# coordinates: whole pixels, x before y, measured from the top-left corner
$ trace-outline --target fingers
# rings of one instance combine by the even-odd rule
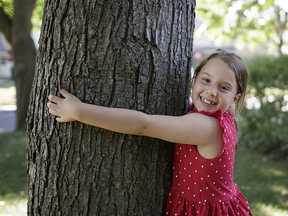
[[[71,95],[69,92],[64,89],[60,89],[60,90],[61,96],[62,94],[65,98],[70,95]]]
[[[76,120],[73,117],[73,112],[71,115],[71,106],[72,108],[74,103],[79,101],[81,101],[67,91],[63,89],[60,89],[61,96],[62,94],[64,98],[59,97],[54,95],[50,95],[48,96],[49,102],[48,101],[47,106],[49,109],[49,113],[52,115],[56,116],[56,120],[59,122],[67,122]]]
[[[50,102],[48,102],[47,105],[48,108],[52,110],[56,110],[57,108],[57,104]]]
[[[63,99],[54,95],[49,95],[48,98],[49,100],[57,104],[61,102]]]
[[[48,101],[47,106],[49,109],[49,111],[51,114],[56,116],[57,114],[57,107],[58,105],[51,102],[49,102]]]
[[[61,116],[59,115],[61,115],[58,110],[58,105],[51,102],[49,102],[48,101],[47,106],[49,109],[49,113],[54,116],[56,116],[56,121],[60,123],[63,122],[65,122]]]
[[[62,101],[63,99],[57,96],[53,95],[50,94],[48,97],[49,100],[53,102],[58,104],[58,103]],[[60,89],[60,92],[63,97],[64,95],[64,98],[69,97],[71,94],[67,91],[64,89]]]
[[[52,115],[58,117],[55,119],[59,122],[64,122],[60,115],[61,115],[58,110],[57,104],[54,104],[50,102],[49,103],[48,101],[47,106],[49,109],[49,113]]]
[[[56,120],[57,122],[62,123],[60,122],[65,122],[61,120],[63,119],[61,117],[57,117]]]

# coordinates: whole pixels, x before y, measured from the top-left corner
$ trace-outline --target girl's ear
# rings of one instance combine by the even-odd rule
[[[239,99],[241,97],[241,93],[237,94],[234,98],[232,105],[236,103]]]

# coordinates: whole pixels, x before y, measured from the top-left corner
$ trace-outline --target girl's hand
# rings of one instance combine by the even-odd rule
[[[49,95],[48,99],[50,100],[47,104],[49,111],[52,115],[57,116],[56,120],[59,122],[68,122],[77,120],[77,106],[82,103],[81,102],[78,98],[74,96],[65,90],[64,89],[60,89],[60,93],[64,96],[64,99],[53,95]]]

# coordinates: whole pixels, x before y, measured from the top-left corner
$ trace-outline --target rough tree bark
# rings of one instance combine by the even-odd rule
[[[95,0],[86,1],[76,0],[46,0],[36,68],[36,74],[32,90],[28,115],[28,145],[27,149],[28,177],[28,215],[164,215],[167,197],[172,177],[172,162],[174,145],[157,139],[115,133],[76,122],[58,124],[45,107],[50,93],[59,95],[58,89],[63,87],[87,103],[138,110],[146,113],[155,114],[181,115],[186,113],[189,105],[187,91],[189,87],[193,37],[195,0],[162,0],[150,1],[139,0],[121,1],[111,0],[107,1]]]
[[[29,101],[29,97],[34,75],[35,69],[36,49],[33,41],[30,35],[31,28],[32,26],[30,21],[31,19],[33,9],[35,5],[36,0],[14,0],[14,13],[13,20],[8,17],[5,13],[2,7],[0,7],[0,29],[4,34],[6,38],[12,46],[12,53],[14,61],[14,76],[16,88],[17,105],[16,118],[16,130],[26,130],[26,120]]]

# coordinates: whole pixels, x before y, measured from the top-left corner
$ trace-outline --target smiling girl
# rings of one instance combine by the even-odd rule
[[[233,174],[234,160],[237,143],[236,128],[238,116],[242,108],[246,91],[248,74],[245,65],[240,57],[223,49],[218,49],[202,61],[196,69],[193,78],[192,99],[193,103],[190,112],[186,115],[177,117],[173,116],[151,115],[136,111],[124,109],[104,107],[83,103],[65,90],[59,90],[65,99],[50,94],[48,105],[50,114],[57,116],[56,121],[61,122],[77,121],[121,133],[153,137],[176,143],[173,166],[173,180],[167,202],[166,215],[214,215],[252,215],[247,201],[233,181]]]

